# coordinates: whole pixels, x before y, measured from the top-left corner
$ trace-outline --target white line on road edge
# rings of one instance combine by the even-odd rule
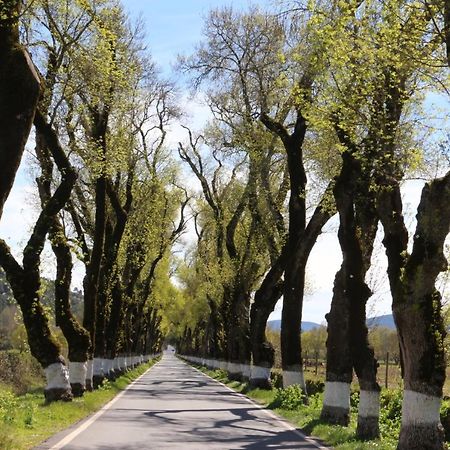
[[[190,365],[185,362],[185,364],[189,366],[203,375],[215,382],[219,384],[236,395],[240,397],[255,406],[267,415],[272,419],[281,424],[284,428],[293,432],[310,444],[318,449],[323,450],[330,450],[329,448],[321,445],[313,439],[307,436],[300,431],[287,421],[285,419],[281,418],[263,406],[255,402],[248,397],[234,390],[228,386],[204,373],[198,369]]]
[[[161,361],[158,361],[140,376],[131,383],[121,392],[109,402],[105,405],[96,413],[91,417],[89,418],[73,431],[53,446],[47,450],[59,450],[72,441],[78,435],[85,430],[103,414],[112,407],[114,403],[120,399],[126,392],[130,388],[144,376],[150,370],[157,365]]]

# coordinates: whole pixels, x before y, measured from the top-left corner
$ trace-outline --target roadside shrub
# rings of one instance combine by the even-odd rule
[[[399,432],[401,423],[402,401],[403,394],[401,389],[392,389],[387,390],[382,390],[380,398],[380,431],[382,436],[388,436],[397,435]]]
[[[10,423],[15,420],[18,406],[18,403],[15,395],[11,392],[7,390],[0,390],[0,421],[4,423]]]
[[[30,389],[43,386],[45,378],[42,370],[38,362],[27,352],[21,352],[17,350],[9,350],[7,351],[0,351],[0,383],[6,385],[18,395],[24,394],[30,391]]]
[[[441,405],[440,416],[443,427],[444,428],[445,436],[446,441],[450,441],[450,400],[444,400]]]
[[[271,406],[276,408],[280,408],[288,410],[292,410],[296,409],[305,404],[307,400],[299,384],[295,384],[288,387],[284,389],[277,389],[277,391],[273,402]]]
[[[272,385],[276,388],[282,388],[283,384],[282,375],[282,373],[277,371],[278,372],[272,371],[270,377]]]

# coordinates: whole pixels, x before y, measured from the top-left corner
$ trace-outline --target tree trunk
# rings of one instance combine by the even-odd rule
[[[45,118],[37,111],[34,120],[36,129],[46,137],[47,144],[58,167],[61,172],[61,181],[54,193],[47,201],[37,220],[30,238],[23,252],[23,266],[21,267],[14,258],[5,242],[0,240],[0,263],[3,267],[21,309],[32,355],[37,359],[44,369],[47,377],[47,384],[44,392],[47,401],[62,399],[67,400],[72,398],[68,376],[68,371],[58,345],[52,336],[45,313],[40,302],[40,256],[44,247],[46,236],[56,216],[68,200],[76,180],[76,175],[67,160],[66,156],[59,143],[56,135],[50,126],[45,122]]]
[[[253,304],[251,305],[250,324],[250,333],[252,356],[252,368],[250,380],[250,384],[255,387],[266,389],[271,389],[270,373],[274,363],[275,353],[274,349],[271,343],[267,341],[266,334],[266,329],[268,317],[274,309],[276,304],[283,292],[283,283],[281,279],[284,269],[284,253],[282,253],[266,275],[260,287],[256,292]]]
[[[443,178],[437,179],[425,185],[418,209],[416,230],[411,256],[407,252],[408,236],[403,217],[400,190],[398,182],[384,178],[378,198],[378,210],[384,229],[384,243],[388,260],[388,272],[393,298],[393,311],[398,333],[403,364],[404,392],[402,411],[402,420],[398,450],[445,449],[444,434],[439,414],[446,368],[444,349],[445,328],[441,313],[441,296],[434,286],[439,273],[448,267],[443,251],[444,243],[450,229],[450,172]]]
[[[76,398],[82,396],[86,389],[86,381],[88,353],[91,344],[89,334],[79,323],[72,312],[70,302],[70,291],[72,268],[72,260],[71,251],[59,221],[55,218],[54,224],[50,233],[50,239],[52,243],[52,248],[57,260],[57,272],[55,282],[55,311],[56,325],[60,327],[68,344],[69,374],[69,379],[73,394]]]
[[[328,326],[327,353],[327,370],[324,402],[321,417],[325,421],[346,426],[349,422],[350,400],[350,384],[352,380],[352,372],[354,367],[359,379],[361,391],[358,420],[357,436],[365,439],[379,437],[379,387],[376,380],[377,363],[368,342],[365,307],[371,293],[365,282],[365,275],[370,266],[370,261],[378,223],[373,196],[370,192],[369,180],[362,176],[362,163],[353,155],[358,148],[353,148],[353,154],[350,149],[342,153],[343,165],[335,184],[334,193],[340,220],[338,236],[343,256],[343,263],[336,276],[331,311],[327,316]]]
[[[82,396],[85,390],[85,384],[87,365],[87,353],[90,346],[89,334],[78,322],[72,313],[70,302],[70,290],[72,270],[72,255],[63,228],[57,216],[53,216],[49,236],[56,259],[57,269],[55,284],[55,313],[56,325],[60,327],[68,343],[69,371],[69,378],[73,395],[77,397]],[[52,138],[48,135],[49,131],[47,124],[42,124],[36,131],[36,153],[41,166],[42,174],[37,180],[43,209],[51,197],[51,185],[53,177],[53,165],[48,152],[47,141]]]
[[[326,345],[327,349],[326,376],[324,400],[321,415],[321,419],[328,423],[346,426],[349,424],[350,400],[350,386],[352,379],[352,361],[349,336],[350,334],[350,310],[349,299],[345,292],[345,270],[344,263],[336,274],[334,282],[333,295],[330,312],[326,316],[328,324],[327,332],[328,332]]]
[[[287,387],[294,384],[299,384],[306,395],[306,385],[304,379],[300,336],[305,275],[305,267],[296,265],[294,267],[290,266],[292,259],[288,257],[286,265],[283,306],[282,312],[281,339],[282,368],[283,372],[283,387]]]
[[[101,373],[98,360],[94,363],[93,359],[96,347],[96,323],[98,312],[98,295],[101,267],[105,241],[106,217],[106,188],[107,182],[103,167],[103,171],[97,179],[95,185],[95,223],[93,241],[93,246],[90,260],[86,268],[86,275],[83,282],[84,292],[84,311],[83,326],[90,332],[91,346],[89,353],[89,367],[93,367],[97,374]],[[103,162],[105,162],[107,146],[106,141],[106,137],[108,118],[108,112],[107,107],[105,112],[96,111],[93,118],[93,127],[92,138],[101,147]],[[94,386],[93,378],[90,378],[91,372],[89,369],[86,384],[87,389],[91,390]]]
[[[0,219],[2,215],[4,205],[12,187],[31,128],[40,93],[40,78],[26,50],[19,43],[19,18],[21,2],[17,0],[4,0],[0,6],[0,165],[2,172],[0,179]]]

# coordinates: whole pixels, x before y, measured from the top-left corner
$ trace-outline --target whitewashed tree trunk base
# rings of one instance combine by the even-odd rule
[[[348,426],[350,417],[349,415],[350,407],[350,383],[338,382],[327,382],[325,384],[325,389],[323,405],[321,415],[321,419],[327,423],[345,426]]]
[[[87,362],[86,381],[86,390],[88,391],[92,391],[93,389],[93,360],[91,359],[90,358]]]
[[[256,366],[251,366],[251,374],[249,382],[250,385],[255,388],[268,389],[272,389],[272,384],[270,379],[271,369],[270,367]]]
[[[241,375],[243,380],[249,380],[251,376],[251,365],[249,364],[242,364],[240,365],[240,369]]]
[[[69,361],[69,380],[71,387],[72,393],[74,397],[82,397],[86,389],[87,362],[73,362]]]
[[[361,390],[358,411],[358,420],[356,434],[359,439],[367,440],[379,437],[379,425],[380,403],[380,391],[373,391]]]
[[[59,400],[66,401],[71,401],[73,397],[69,380],[69,372],[67,366],[60,362],[49,365],[44,369],[46,380],[46,385],[44,391],[45,401],[50,402]]]
[[[94,389],[96,389],[103,384],[105,377],[103,369],[103,361],[105,361],[101,358],[94,358],[93,363],[93,385]]]
[[[440,412],[441,398],[409,390],[405,390],[403,395],[402,412],[402,421],[398,446],[397,450],[441,450],[445,448],[444,441],[444,431],[440,421]]]
[[[283,369],[282,373],[283,381],[283,387],[285,388],[295,384],[301,385],[300,386],[305,394],[306,392],[306,386],[304,378],[304,376],[302,368],[294,368],[294,370],[287,370]]]
[[[105,362],[106,369],[105,372],[105,376],[110,380],[115,380],[116,378],[116,374],[114,368],[114,359],[106,359]]]
[[[241,365],[238,363],[228,362],[227,366],[228,378],[231,380],[236,380],[240,381],[242,377],[241,369]]]

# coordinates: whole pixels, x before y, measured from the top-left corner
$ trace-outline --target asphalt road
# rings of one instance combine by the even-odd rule
[[[93,450],[196,449],[219,449],[223,450],[240,449],[315,449],[324,447],[310,439],[302,437],[301,433],[276,417],[271,413],[184,363],[171,354],[165,354],[161,360],[133,384],[115,401],[108,407],[74,427],[53,437],[36,449]]]

